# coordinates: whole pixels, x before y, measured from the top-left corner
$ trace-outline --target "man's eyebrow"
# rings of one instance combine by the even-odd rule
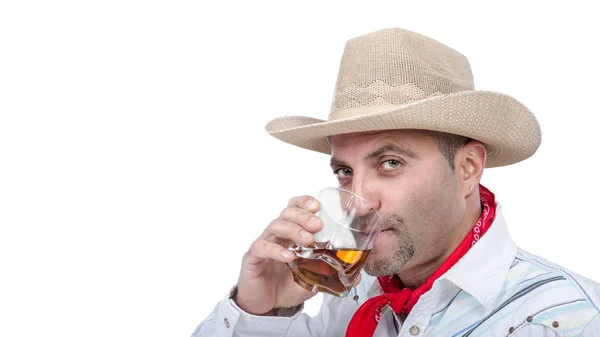
[[[420,158],[418,154],[410,150],[400,146],[392,144],[388,144],[382,146],[376,150],[370,153],[366,156],[364,158],[365,161],[378,157],[386,152],[394,152],[405,156],[414,159],[418,159]],[[332,168],[337,167],[350,167],[347,163],[332,156],[330,160],[330,165]]]
[[[405,156],[414,159],[419,159],[419,155],[416,153],[410,150],[400,146],[392,144],[382,145],[381,147],[365,156],[364,159],[366,161],[380,156],[386,152],[394,152]]]
[[[337,167],[349,167],[349,165],[345,162],[337,159],[333,157],[331,157],[330,161],[330,165],[332,168]]]

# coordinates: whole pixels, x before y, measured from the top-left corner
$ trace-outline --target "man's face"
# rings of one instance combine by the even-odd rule
[[[332,151],[332,168],[342,188],[353,191],[372,203],[380,212],[384,220],[383,229],[379,234],[369,257],[365,264],[365,270],[372,275],[389,275],[421,266],[437,259],[445,253],[454,228],[460,221],[465,208],[464,199],[459,195],[457,178],[432,138],[414,131],[404,130],[359,133],[335,136],[331,137]]]

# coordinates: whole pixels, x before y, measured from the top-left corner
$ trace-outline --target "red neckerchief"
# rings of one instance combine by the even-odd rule
[[[346,333],[346,337],[372,337],[374,332],[381,317],[383,308],[389,305],[394,312],[409,314],[414,305],[418,302],[420,296],[430,290],[435,280],[436,280],[445,273],[465,255],[468,251],[485,233],[491,225],[494,219],[496,206],[494,194],[482,185],[479,185],[482,212],[480,217],[473,228],[456,249],[440,267],[420,286],[414,290],[403,287],[398,275],[380,276],[378,279],[384,294],[372,298],[363,303],[355,313],[352,318],[348,326]]]

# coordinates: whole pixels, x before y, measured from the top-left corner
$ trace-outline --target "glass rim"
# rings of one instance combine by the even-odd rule
[[[367,200],[361,196],[351,191],[338,187],[326,187],[319,190],[319,196],[323,191],[328,190],[335,190],[344,192],[352,195],[359,199],[368,205],[374,212],[379,220],[381,227],[383,224],[383,218],[380,213],[375,206]],[[324,211],[326,213],[330,216],[332,215],[324,209],[320,207],[320,210]],[[321,203],[320,199],[319,202]]]

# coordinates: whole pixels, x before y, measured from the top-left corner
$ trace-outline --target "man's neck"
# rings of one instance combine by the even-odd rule
[[[453,231],[451,236],[441,253],[417,264],[412,266],[407,264],[404,269],[397,274],[402,282],[403,286],[414,290],[424,283],[448,258],[456,249],[462,241],[472,229],[474,225],[480,217],[482,212],[480,207],[479,207],[470,212],[465,212],[465,216],[455,231]]]

